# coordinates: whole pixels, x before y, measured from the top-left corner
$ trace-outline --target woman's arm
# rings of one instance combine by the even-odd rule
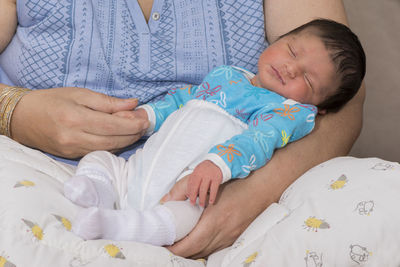
[[[286,147],[277,151],[267,165],[253,173],[248,178],[238,180],[222,185],[216,204],[207,207],[195,229],[184,239],[169,248],[175,254],[194,258],[205,257],[214,252],[231,245],[255,218],[273,202],[277,202],[285,189],[307,170],[316,165],[331,158],[347,154],[359,134],[361,127],[364,92],[363,87],[357,96],[338,113],[325,115],[318,118],[315,130],[309,135],[300,140],[290,144]],[[174,191],[179,192],[179,183],[170,193],[169,199],[174,199]]]
[[[190,256],[196,258],[205,256],[231,245],[255,218],[272,203],[277,201],[285,189],[301,175],[315,165],[334,157],[347,154],[361,131],[363,107],[365,95],[365,89],[363,85],[358,94],[339,112],[318,117],[314,131],[304,138],[289,145],[285,148],[277,151],[267,165],[255,172],[246,179],[235,181],[222,186],[216,205],[212,205],[206,208],[196,228],[184,239],[169,248],[174,253],[186,257]],[[330,18],[345,23],[346,17],[341,0],[321,0],[317,1],[307,0],[265,0],[265,12],[268,36],[272,40],[287,31],[316,17]],[[173,198],[174,190],[169,196]]]
[[[348,25],[347,20],[342,0],[320,0],[316,1],[312,0],[297,0],[299,1],[291,0],[264,0],[265,27],[267,38],[270,43],[274,42],[278,37],[303,24],[317,18],[325,18],[334,20]]]
[[[11,40],[15,32],[17,25],[16,2],[16,0],[4,0],[0,1],[0,53],[6,48],[8,44]]]

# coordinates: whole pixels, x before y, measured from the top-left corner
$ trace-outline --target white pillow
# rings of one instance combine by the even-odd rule
[[[400,164],[376,158],[359,159],[350,157],[341,157],[326,162],[312,169],[301,177],[286,190],[278,204],[271,205],[268,209],[261,214],[224,255],[218,266],[341,266],[400,266],[400,233],[399,229],[400,221]],[[216,260],[212,256],[209,260],[209,266],[215,266]]]

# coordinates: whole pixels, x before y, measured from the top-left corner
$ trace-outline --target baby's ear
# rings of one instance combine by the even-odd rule
[[[325,109],[318,109],[318,114],[323,115],[325,115],[327,112],[327,110]]]

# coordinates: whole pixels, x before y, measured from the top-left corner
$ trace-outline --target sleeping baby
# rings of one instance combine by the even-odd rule
[[[162,101],[141,106],[132,112],[130,116],[142,117],[151,121],[147,133],[150,137],[142,149],[137,150],[127,161],[106,151],[96,151],[85,156],[80,162],[74,176],[64,184],[64,193],[67,198],[84,208],[76,217],[73,224],[73,231],[85,239],[97,239],[128,240],[158,245],[169,245],[187,235],[196,224],[205,206],[215,203],[220,184],[235,178],[246,178],[250,172],[267,164],[276,149],[303,137],[312,131],[317,113],[322,114],[337,111],[355,95],[365,75],[365,55],[357,36],[344,25],[328,20],[318,19],[303,25],[282,36],[262,53],[258,61],[258,73],[255,75],[244,69],[233,66],[220,66],[211,71],[198,86],[171,89]],[[183,195],[187,196],[188,201],[171,201],[161,204],[160,200],[180,179],[185,185]],[[124,116],[128,114],[122,113],[117,115]]]

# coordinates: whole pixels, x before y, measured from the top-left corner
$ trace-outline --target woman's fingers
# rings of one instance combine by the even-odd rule
[[[134,117],[114,115],[97,111],[91,110],[81,106],[81,113],[85,115],[84,120],[81,127],[83,131],[95,135],[102,135],[106,136],[117,135],[135,135],[140,133],[146,130],[149,126],[149,122],[140,118]]]
[[[214,252],[227,246],[224,242],[226,241],[221,236],[221,232],[224,232],[224,225],[228,224],[224,221],[229,218],[221,218],[225,213],[220,211],[214,206],[210,206],[205,209],[196,227],[184,238],[171,246],[167,247],[171,252],[182,257],[189,257],[197,259],[198,258],[205,257]]]
[[[182,257],[195,257],[196,254],[201,256],[206,253],[202,253],[213,241],[215,235],[213,231],[212,225],[207,226],[200,220],[193,231],[187,236],[171,246],[167,247],[173,254],[178,255]]]
[[[88,152],[95,150],[115,150],[131,144],[140,138],[149,123],[144,120],[117,116],[110,114],[126,110],[130,110],[138,105],[136,100],[123,100],[107,97],[101,94],[93,92],[87,89],[77,88],[54,88],[56,89],[35,90],[23,97],[14,110],[11,126],[14,139],[21,143],[62,157],[73,158],[85,155]]]
[[[87,153],[96,150],[117,151],[135,142],[141,138],[142,134],[140,133],[135,135],[122,135],[120,136],[116,135],[106,136],[87,134],[81,135],[81,141],[85,142],[85,146],[81,148]]]
[[[73,94],[72,96],[79,105],[79,111],[75,118],[77,126],[87,133],[101,135],[130,135],[137,134],[147,129],[149,124],[144,119],[136,118],[131,111],[136,107],[138,102],[137,99],[121,99],[94,92],[87,89],[82,89]],[[118,114],[113,116],[112,113]]]
[[[136,107],[138,103],[138,99],[134,98],[124,99],[113,97],[100,93],[92,91],[88,89],[82,88],[78,88],[82,90],[77,91],[71,96],[76,100],[78,104],[85,106],[91,109],[107,113],[114,113],[120,111],[132,110]]]
[[[252,200],[251,192],[257,191],[253,187],[254,183],[250,184],[246,179],[239,180],[230,183],[226,183],[220,186],[219,191],[223,194],[218,194],[218,201],[216,205],[209,205],[204,211],[199,221],[196,226],[188,236],[167,248],[175,254],[184,257],[198,258],[207,256],[212,253],[231,245],[248,226],[254,218],[254,208]],[[254,179],[251,181],[259,181]]]

